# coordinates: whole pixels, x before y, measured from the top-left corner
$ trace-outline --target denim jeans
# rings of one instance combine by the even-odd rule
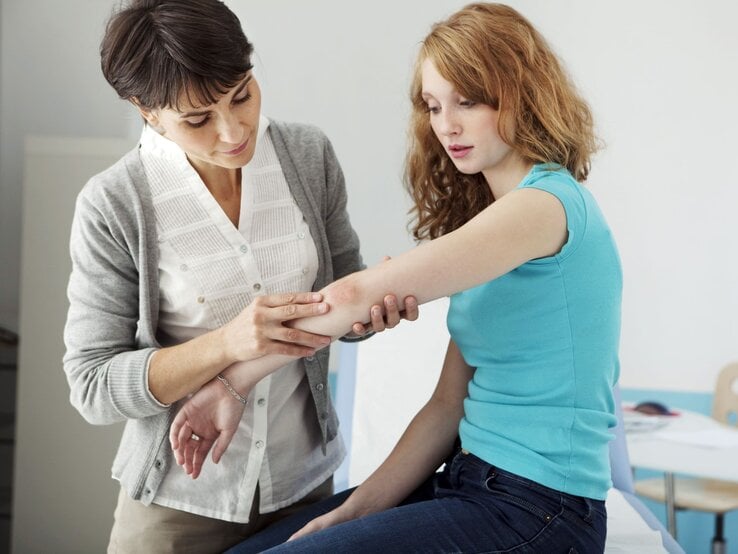
[[[294,532],[311,519],[340,505],[352,491],[346,491],[309,507],[295,515],[279,522],[229,550],[228,554],[302,552],[351,553],[496,553],[500,552],[529,553],[569,553],[592,554],[604,552],[606,530],[606,514],[604,502],[562,493],[495,467],[464,451],[459,451],[446,465],[443,471],[435,475],[397,507],[338,525],[291,542],[281,544]]]

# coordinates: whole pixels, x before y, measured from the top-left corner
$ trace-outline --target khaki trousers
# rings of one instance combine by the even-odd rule
[[[333,489],[333,481],[331,477],[298,502],[275,512],[264,514],[258,514],[259,496],[258,484],[248,523],[234,523],[206,517],[158,505],[153,503],[148,506],[131,499],[122,487],[120,492],[114,515],[114,522],[107,551],[110,554],[167,554],[171,553],[186,554],[214,554],[222,552],[277,521],[291,515],[308,505],[331,496]]]

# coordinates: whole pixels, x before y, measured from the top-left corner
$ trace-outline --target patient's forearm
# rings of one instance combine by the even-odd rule
[[[328,314],[294,321],[297,327],[311,332],[336,338],[347,333],[355,322],[366,321],[371,305],[382,303],[384,295],[392,293],[401,304],[406,296],[414,296],[419,304],[464,290],[500,276],[531,259],[550,255],[560,249],[566,237],[566,219],[561,203],[546,192],[526,190],[509,194],[495,202],[460,228],[368,269],[345,277],[323,289],[324,299],[331,307]],[[283,356],[269,356],[237,366],[249,366],[253,384],[291,359]]]

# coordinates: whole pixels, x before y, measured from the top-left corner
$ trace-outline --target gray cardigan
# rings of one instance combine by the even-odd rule
[[[91,178],[77,198],[71,233],[70,248],[73,265],[68,287],[69,308],[64,334],[66,349],[64,368],[71,391],[70,402],[90,424],[108,424],[126,420],[125,430],[113,465],[113,475],[118,476],[130,496],[148,505],[154,497],[172,459],[167,433],[177,407],[162,406],[148,391],[146,372],[149,357],[160,347],[157,337],[159,299],[157,234],[151,196],[137,147],[107,170]],[[268,129],[291,192],[308,224],[318,252],[319,266],[314,290],[320,289],[334,280],[362,268],[358,237],[351,226],[346,209],[346,195],[344,178],[330,142],[320,130],[311,126],[271,121]],[[303,361],[314,401],[316,422],[321,431],[324,445],[336,436],[338,423],[327,383],[328,349],[324,349]]]

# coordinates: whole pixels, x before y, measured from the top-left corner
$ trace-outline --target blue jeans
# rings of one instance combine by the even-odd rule
[[[562,493],[495,467],[464,451],[459,451],[439,474],[434,476],[397,507],[338,525],[291,542],[281,544],[294,532],[315,517],[341,504],[352,491],[345,491],[307,508],[295,515],[279,522],[229,550],[226,554],[305,552],[352,553],[461,553],[484,552],[591,554],[604,552],[606,531],[606,514],[604,502]]]

